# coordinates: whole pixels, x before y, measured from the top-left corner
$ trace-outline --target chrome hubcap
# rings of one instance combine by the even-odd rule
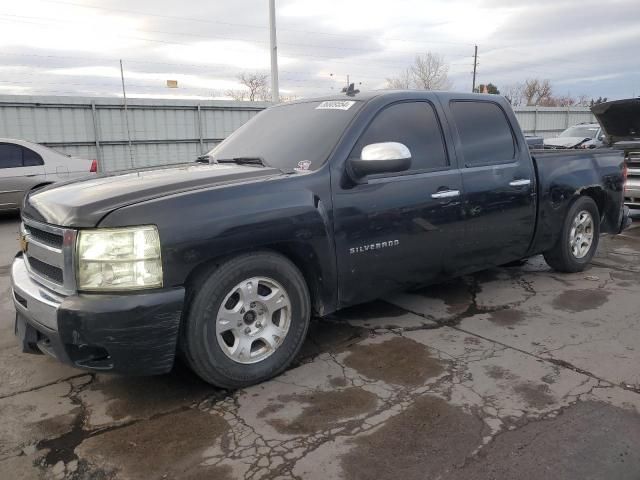
[[[572,254],[576,258],[582,258],[587,255],[592,245],[594,236],[594,224],[592,215],[587,211],[583,210],[578,213],[573,221],[569,237],[569,244]]]
[[[275,280],[265,277],[254,277],[238,283],[225,297],[218,311],[216,322],[216,335],[219,346],[229,358],[239,363],[246,364],[254,363],[264,360],[274,353],[282,343],[289,329],[291,321],[291,303],[288,295],[284,288]]]

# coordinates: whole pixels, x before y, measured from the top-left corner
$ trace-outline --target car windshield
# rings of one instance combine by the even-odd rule
[[[315,101],[299,103],[284,104],[269,108],[254,117],[207,154],[213,161],[252,160],[259,159],[265,165],[281,169],[315,170],[324,164],[342,134],[363,103],[356,100],[340,100],[338,101]]]
[[[559,136],[562,137],[567,137],[590,138],[595,138],[596,135],[599,128],[595,126],[574,126],[569,128],[562,132]]]

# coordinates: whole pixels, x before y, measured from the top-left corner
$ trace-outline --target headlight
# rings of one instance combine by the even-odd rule
[[[78,290],[91,291],[105,291],[142,289],[162,287],[162,270],[159,235],[156,226],[141,226],[112,229],[81,230],[78,234],[77,247],[77,284]]]

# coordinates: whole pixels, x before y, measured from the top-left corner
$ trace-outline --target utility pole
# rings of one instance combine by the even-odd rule
[[[131,138],[129,125],[128,110],[127,98],[126,94],[124,77],[122,60],[120,58],[120,64],[122,87],[124,103],[124,110],[125,120],[128,142],[129,153],[131,166],[132,170],[134,167],[134,162],[133,155]]]
[[[275,0],[269,0],[269,13],[270,35],[271,66],[271,79],[272,101],[274,103],[279,103],[279,92],[278,75],[277,52],[276,27]]]
[[[473,76],[472,89],[472,93],[475,92],[476,86],[476,79],[477,65],[478,47],[479,46],[475,45],[474,52],[474,57]]]

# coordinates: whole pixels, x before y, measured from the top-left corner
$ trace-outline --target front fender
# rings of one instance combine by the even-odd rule
[[[239,253],[261,249],[273,249],[289,257],[300,268],[307,280],[320,314],[335,310],[337,282],[332,228],[330,219],[331,197],[328,188],[324,189],[322,171],[300,177],[291,177],[195,191],[155,199],[119,209],[111,213],[100,223],[100,227],[108,227],[145,224],[157,224],[162,246],[162,260],[165,287],[184,285],[192,272],[202,266]]]

